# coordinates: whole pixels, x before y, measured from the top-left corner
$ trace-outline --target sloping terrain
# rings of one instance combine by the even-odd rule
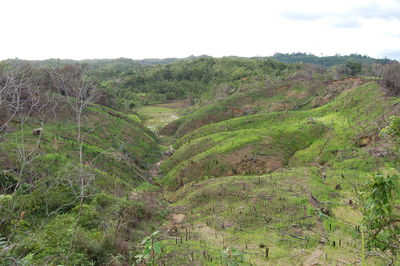
[[[321,165],[347,163],[347,160],[341,160],[338,155],[344,158],[352,154],[351,160],[354,164],[358,160],[368,162],[374,158],[370,155],[362,155],[365,150],[357,148],[357,140],[364,135],[376,135],[376,123],[393,107],[393,100],[383,98],[383,94],[375,83],[367,83],[355,88],[350,86],[330,102],[320,107],[304,110],[266,113],[241,117],[232,119],[202,127],[186,135],[178,140],[175,145],[178,151],[162,165],[162,169],[167,173],[165,180],[190,178],[194,180],[206,176],[218,176],[257,173],[263,173],[290,165],[295,166],[305,165],[309,163],[317,163]]]
[[[0,146],[1,217],[0,230],[2,236],[7,236],[14,256],[23,264],[50,265],[63,263],[67,260],[69,265],[87,265],[94,262],[101,264],[112,264],[112,254],[123,254],[127,257],[134,246],[133,240],[143,238],[155,225],[160,224],[165,213],[161,203],[149,195],[141,194],[140,186],[145,185],[150,176],[148,171],[151,165],[158,160],[160,152],[158,141],[155,135],[140,123],[126,115],[106,107],[94,104],[87,107],[83,112],[81,128],[85,140],[81,143],[78,138],[78,128],[73,109],[65,98],[55,95],[51,103],[57,103],[51,112],[39,113],[32,112],[22,124],[20,120],[14,118],[8,125],[8,133],[2,135]],[[12,263],[5,255],[1,260],[2,264]],[[80,154],[84,165],[79,168]],[[79,152],[82,143],[82,153]]]
[[[242,92],[229,97],[222,99],[198,109],[184,117],[173,122],[162,129],[160,132],[166,135],[175,135],[180,137],[202,126],[218,122],[237,117],[260,113],[286,111],[290,111],[313,108],[323,105],[339,94],[344,90],[348,90],[358,86],[366,81],[359,78],[348,78],[331,82],[322,82],[310,79],[307,75],[312,75],[312,70],[306,71],[300,70],[291,74],[291,78],[286,79],[282,82],[259,89],[246,90]]]
[[[354,188],[367,181],[372,172],[396,165],[394,151],[388,142],[378,134],[380,127],[391,114],[397,113],[398,98],[387,97],[376,82],[356,78],[352,78],[326,83],[296,91],[290,86],[280,89],[268,97],[257,97],[251,103],[253,107],[258,105],[259,114],[240,113],[236,119],[232,109],[248,108],[249,101],[243,95],[216,102],[182,118],[172,134],[178,137],[174,145],[176,152],[161,164],[161,169],[166,175],[158,180],[167,186],[166,198],[173,203],[174,212],[183,215],[184,220],[173,224],[176,237],[187,240],[182,242],[164,241],[168,253],[161,258],[175,265],[191,265],[187,258],[199,264],[212,265],[235,263],[246,265],[310,265],[327,264],[344,265],[361,263],[361,243],[359,228],[362,218]],[[276,95],[293,103],[291,95],[309,95],[302,99],[305,104],[297,108],[295,104],[282,110],[271,110],[270,106],[278,101]],[[368,257],[368,264],[383,264],[378,257]],[[188,126],[193,121],[193,129]],[[312,89],[313,93],[306,93]]]
[[[376,177],[397,176],[399,167],[398,150],[392,135],[399,137],[400,100],[391,93],[366,65],[361,66],[367,76],[358,76],[344,65],[328,69],[305,64],[287,64],[265,59],[224,58],[220,59],[204,57],[197,59],[143,62],[120,59],[116,61],[90,61],[88,76],[79,65],[58,65],[55,61],[38,62],[38,68],[16,68],[17,76],[8,65],[0,65],[0,264],[31,265],[383,265],[391,263],[396,251],[372,249],[365,241],[374,231],[365,231],[367,208],[363,196],[369,195],[370,181]],[[387,231],[375,231],[381,240],[388,240]],[[387,207],[398,215],[398,200]],[[94,91],[102,93],[86,103]],[[400,230],[395,219],[394,230]],[[389,193],[379,198],[388,199]]]
[[[177,225],[177,238],[184,238],[182,245],[173,241],[165,241],[165,245],[172,250],[164,257],[174,265],[190,265],[187,259],[188,255],[197,254],[193,260],[206,265],[219,265],[240,260],[233,256],[226,258],[221,257],[221,251],[228,249],[240,250],[244,257],[240,265],[295,265],[334,264],[344,265],[360,263],[357,226],[361,220],[360,214],[351,206],[347,205],[343,198],[348,196],[347,192],[350,188],[341,178],[330,173],[329,183],[340,182],[343,188],[340,192],[321,182],[319,168],[300,168],[277,171],[273,173],[259,176],[238,176],[214,178],[195,184],[188,184],[174,193],[169,194],[169,200],[175,201],[174,205],[177,212],[186,214],[184,222]],[[354,181],[361,180],[362,176],[352,175]],[[373,264],[379,261],[373,258],[369,262]],[[326,199],[322,196],[329,197],[329,204],[325,203]],[[190,235],[186,242],[186,234]],[[268,249],[268,257],[265,256]]]

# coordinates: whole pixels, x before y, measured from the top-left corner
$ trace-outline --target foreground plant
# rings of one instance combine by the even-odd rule
[[[400,192],[398,184],[399,175],[393,174],[380,174],[375,176],[369,186],[370,190],[364,194],[364,217],[363,221],[366,231],[366,240],[365,244],[367,249],[376,251],[381,256],[391,265],[395,263],[400,250],[400,217],[396,208],[396,203],[399,198]]]
[[[157,236],[159,233],[159,231],[155,231],[157,232],[152,233],[152,235],[145,237],[141,243],[144,247],[141,253],[135,256],[136,260],[136,263],[139,264],[146,262],[151,261],[151,265],[156,265],[155,262],[156,257],[161,254],[162,250],[161,247],[161,243],[157,241]]]
[[[222,256],[224,263],[230,266],[234,266],[241,265],[244,261],[244,256],[242,252],[237,250],[234,248],[226,248],[226,249],[222,251]]]

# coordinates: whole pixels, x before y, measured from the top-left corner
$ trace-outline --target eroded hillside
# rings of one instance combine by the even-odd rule
[[[166,127],[162,132],[176,136],[175,153],[160,165],[165,174],[158,181],[167,186],[166,196],[172,203],[174,212],[186,215],[184,221],[174,225],[179,239],[189,234],[188,240],[182,244],[164,241],[170,254],[162,257],[174,265],[189,264],[184,258],[188,256],[195,262],[202,264],[236,263],[254,265],[304,265],[331,264],[344,265],[361,263],[361,247],[360,226],[362,222],[362,207],[357,194],[376,171],[388,171],[396,165],[396,148],[379,133],[390,116],[398,113],[399,98],[386,96],[384,91],[377,82],[363,78],[348,78],[329,82],[310,81],[306,82],[286,81],[286,85],[252,91],[217,101],[199,109]],[[377,257],[370,256],[367,264],[380,264],[385,262]]]

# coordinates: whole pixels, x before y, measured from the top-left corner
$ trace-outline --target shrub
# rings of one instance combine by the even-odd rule
[[[361,73],[362,67],[360,63],[350,61],[345,64],[345,68],[346,67],[348,73],[352,76],[356,76],[357,74]]]
[[[99,226],[101,217],[100,213],[96,210],[94,206],[84,204],[81,206],[77,206],[71,210],[76,214],[79,214],[80,218],[79,220],[79,224],[83,227],[89,229],[93,229]]]
[[[70,251],[74,227],[76,223],[76,218],[71,215],[59,215],[49,222],[39,234],[36,239],[31,245],[34,263],[35,264],[58,265],[62,264],[69,265],[91,265],[92,263],[84,253],[73,248]]]
[[[366,241],[366,248],[381,252],[382,257],[386,258],[391,265],[393,265],[400,250],[400,234],[399,217],[396,208],[396,202],[400,194],[400,191],[398,183],[399,176],[396,174],[389,174],[388,173],[375,175],[374,179],[370,184],[368,192],[364,194],[364,219],[363,223],[366,229],[367,236]],[[387,256],[386,251],[389,251],[392,256]]]

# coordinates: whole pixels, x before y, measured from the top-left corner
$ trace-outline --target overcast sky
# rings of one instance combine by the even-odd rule
[[[400,0],[309,0],[305,1],[285,0],[146,0],[0,0],[0,59],[12,58],[33,59],[60,58],[82,59],[91,58],[111,58],[124,57],[137,59],[148,58],[182,57],[205,54],[218,57],[231,55],[244,56],[268,56],[278,52],[303,52],[326,55],[358,53],[378,57],[386,57],[400,59]]]

